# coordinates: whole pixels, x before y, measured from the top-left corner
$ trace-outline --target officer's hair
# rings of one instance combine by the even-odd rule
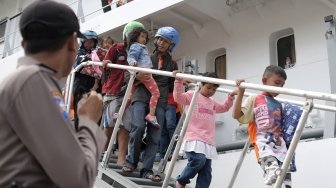
[[[263,77],[266,77],[267,78],[274,74],[281,76],[285,81],[287,78],[287,77],[286,73],[283,68],[280,67],[275,65],[270,65],[267,67],[266,68],[264,72]]]
[[[23,47],[26,54],[34,54],[45,51],[47,52],[51,52],[59,50],[62,48],[71,35],[64,35],[64,36],[52,38],[41,38],[24,40],[24,45]]]

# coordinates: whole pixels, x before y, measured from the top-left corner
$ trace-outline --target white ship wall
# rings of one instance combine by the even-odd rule
[[[324,36],[326,30],[323,18],[328,15],[336,13],[331,8],[317,0],[270,0],[264,6],[233,12],[230,18],[223,20],[224,24],[214,21],[208,22],[195,32],[194,28],[181,30],[181,42],[174,54],[175,58],[185,57],[186,60],[197,59],[199,63],[200,72],[214,71],[214,60],[218,55],[227,54],[227,79],[233,80],[243,78],[252,83],[261,83],[261,76],[265,67],[271,64],[276,64],[271,48],[270,39],[273,33],[290,28],[294,30],[296,53],[296,64],[294,68],[286,70],[288,77],[285,87],[330,93],[330,84],[326,40]],[[335,168],[328,168],[336,165],[334,161],[336,152],[329,152],[335,150],[336,145],[335,140],[330,139],[299,144],[297,154],[298,172],[293,175],[294,188],[317,187],[330,188],[335,186],[333,179]],[[205,8],[202,4],[210,3],[211,1],[186,0],[165,0],[161,2],[156,0],[136,0],[126,5],[131,13],[126,16],[122,16],[122,8],[98,16],[94,14],[86,19],[86,23],[82,24],[82,29],[93,29],[104,34],[114,27],[121,31],[122,25],[133,19],[141,18],[146,11],[136,11],[139,6],[145,8],[152,13],[156,10],[163,10],[181,3],[185,3],[197,9]],[[213,182],[211,187],[217,188],[226,186],[233,171],[235,163],[238,159],[240,152],[233,152],[221,155],[219,160],[213,162]],[[260,169],[256,162],[253,150],[248,156],[242,167],[242,172],[238,177],[235,188],[258,187],[263,187]],[[216,131],[217,144],[222,145],[237,141],[235,133],[238,123],[231,118],[231,111],[217,116],[218,125]],[[16,58],[24,55],[21,51],[0,61],[0,80],[16,67]],[[83,0],[83,8],[86,13],[100,8],[100,1]],[[323,127],[331,121],[325,120],[325,112],[319,111],[319,120],[314,122],[316,127]],[[175,176],[184,165],[186,161],[179,161],[173,174]],[[0,6],[1,15],[6,15],[9,10],[1,1]],[[215,97],[218,100],[223,100],[224,94],[217,93]],[[287,96],[278,96],[284,98],[303,100],[304,99]],[[3,2],[9,2],[11,6],[16,7],[12,0],[3,0]],[[323,101],[315,100],[314,103],[327,104]],[[152,6],[144,6],[145,1],[150,2]],[[21,3],[24,8],[28,0]],[[320,154],[324,159],[318,159]],[[73,4],[74,10],[77,4]],[[259,91],[248,91],[257,93]],[[61,2],[71,2],[65,0]],[[9,16],[15,15],[8,13]],[[12,12],[16,12],[15,8]]]
[[[297,172],[292,173],[292,188],[335,188],[336,186],[335,176],[336,172],[336,160],[335,162],[336,154],[336,139],[325,139],[311,142],[304,142],[299,144],[296,151],[296,158]],[[212,161],[212,182],[210,188],[225,188],[228,186],[240,154],[240,152],[233,152],[231,153],[221,154],[218,159]],[[262,176],[262,171],[259,165],[257,164],[254,149],[251,152],[247,154],[236,180],[233,188],[264,188]],[[187,163],[187,160],[181,160],[176,163],[172,177],[176,177],[180,173]],[[190,187],[195,187],[195,183],[196,177],[191,182]]]
[[[333,14],[330,8],[316,1],[296,1],[285,0],[281,1],[272,1],[261,7],[259,13],[254,9],[232,14],[232,21],[230,33],[226,34],[222,26],[217,22],[208,23],[201,32],[202,36],[199,38],[192,28],[183,32],[180,45],[177,49],[175,55],[177,57],[184,56],[188,59],[198,59],[200,68],[200,72],[210,71],[214,71],[214,59],[218,56],[208,57],[211,52],[221,48],[225,48],[227,56],[227,79],[232,80],[243,78],[252,83],[257,83],[261,84],[261,76],[265,67],[271,63],[276,64],[275,60],[270,58],[270,37],[272,33],[289,28],[293,28],[294,32],[296,51],[296,64],[294,68],[286,70],[288,78],[284,87],[323,92],[330,93],[330,87],[328,63],[325,34],[326,28],[324,24],[323,18],[328,15]],[[216,135],[218,145],[226,144],[234,141],[234,130],[238,125],[237,121],[232,120],[231,111],[217,117],[217,120],[225,123],[217,126]],[[321,121],[316,126],[324,126],[325,122],[323,121],[325,112],[321,111],[320,116]],[[291,99],[304,100],[299,98],[278,95],[279,97]],[[224,95],[218,93],[215,97],[219,100],[223,100]],[[326,104],[325,102],[316,100],[316,103]],[[251,92],[258,93],[258,91],[249,91]]]

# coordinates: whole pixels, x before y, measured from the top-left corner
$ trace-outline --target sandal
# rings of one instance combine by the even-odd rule
[[[161,176],[157,175],[154,175],[153,171],[149,170],[151,171],[146,172],[143,176],[142,178],[149,179],[154,182],[161,182],[162,180]]]
[[[134,169],[130,164],[126,163],[125,162],[122,168],[122,171],[125,173],[131,173],[135,170]]]

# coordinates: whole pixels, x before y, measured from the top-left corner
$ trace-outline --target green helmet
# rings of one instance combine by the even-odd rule
[[[129,33],[136,28],[141,28],[145,29],[144,25],[141,23],[136,21],[133,21],[129,22],[129,23],[125,25],[123,32],[123,40],[126,40]]]

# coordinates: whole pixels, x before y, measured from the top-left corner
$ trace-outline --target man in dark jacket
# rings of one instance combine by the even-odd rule
[[[149,109],[149,103],[151,95],[149,91],[140,83],[136,88],[132,96],[132,110],[131,127],[129,148],[130,146],[130,152],[126,159],[126,162],[123,168],[124,173],[132,171],[137,167],[139,160],[142,135],[147,127],[146,141],[147,141],[145,150],[143,156],[143,165],[139,175],[143,178],[150,179],[153,181],[161,181],[161,177],[157,175],[154,175],[152,170],[161,135],[161,130],[151,125],[146,127],[145,117],[148,113]],[[177,45],[179,41],[179,34],[173,27],[162,27],[156,32],[154,44],[156,49],[151,58],[153,65],[153,69],[156,69],[166,71],[173,71],[178,69],[177,64],[172,59],[170,54]],[[157,104],[156,113],[157,119],[160,125],[164,125],[165,115],[165,110],[167,105],[169,86],[174,82],[174,78],[157,75],[153,75],[154,78],[158,86],[160,93],[160,97]],[[145,80],[149,78],[149,74],[139,72],[137,76],[138,80],[144,79]]]

